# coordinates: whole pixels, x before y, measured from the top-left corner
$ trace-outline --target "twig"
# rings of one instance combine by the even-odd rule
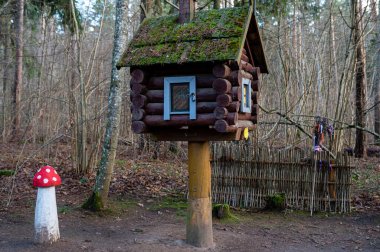
[[[11,1],[12,0],[8,0],[0,9],[0,15],[4,10],[7,6],[8,6]]]
[[[179,10],[179,7],[168,0],[165,0],[166,4],[167,3],[178,10]]]
[[[313,136],[304,129],[303,128],[301,125],[290,118],[285,114],[282,113],[278,111],[276,111],[272,113],[274,113],[282,117],[288,121],[303,133],[309,137],[311,139],[313,139]],[[330,156],[334,159],[336,159],[336,157],[328,148],[321,144],[320,143],[320,147],[325,151],[328,152]],[[266,113],[270,113],[269,111],[264,108],[260,105],[259,104],[259,108],[265,112]]]
[[[209,5],[209,4],[213,2],[213,0],[210,0],[207,2],[202,6],[197,8],[198,11],[203,9]]]

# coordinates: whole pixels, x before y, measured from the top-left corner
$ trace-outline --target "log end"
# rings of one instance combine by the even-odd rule
[[[131,127],[133,132],[137,134],[139,134],[147,132],[147,128],[145,123],[142,121],[133,121]]]

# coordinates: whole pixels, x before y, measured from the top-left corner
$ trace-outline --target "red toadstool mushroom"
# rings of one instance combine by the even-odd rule
[[[61,179],[54,168],[50,166],[45,166],[38,170],[33,179],[33,186],[36,187],[44,187],[57,186],[61,184]]]
[[[35,211],[35,243],[50,243],[54,242],[58,240],[60,236],[59,230],[57,210],[55,192],[55,186],[61,185],[61,179],[54,168],[50,166],[44,166],[36,173],[33,179],[33,186],[38,187],[37,199]]]

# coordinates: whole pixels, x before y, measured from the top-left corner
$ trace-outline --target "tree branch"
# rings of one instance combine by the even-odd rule
[[[285,114],[282,113],[278,111],[275,111],[274,113],[285,119],[290,122],[291,125],[293,125],[299,130],[306,135],[311,139],[313,139],[313,136],[308,132],[304,129],[303,128],[301,125],[290,118]],[[322,145],[320,145],[322,149],[329,153],[330,156],[334,159],[336,159],[336,157],[328,148],[321,144]],[[269,111],[264,108],[260,105],[259,104],[260,109],[264,111],[266,113],[270,113]]]
[[[165,0],[166,4],[167,3],[178,10],[179,10],[179,7],[168,0]]]

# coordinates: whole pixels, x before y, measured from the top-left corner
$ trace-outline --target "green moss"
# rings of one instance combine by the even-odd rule
[[[0,176],[11,176],[15,174],[15,171],[13,170],[0,170]]]
[[[128,66],[142,66],[160,64],[174,64],[204,61],[212,61],[233,60],[241,49],[244,30],[249,23],[251,10],[247,7],[241,8],[230,8],[218,10],[213,10],[197,12],[195,17],[190,23],[181,24],[177,23],[178,15],[174,15],[157,18],[146,19],[141,25],[138,31],[128,47],[127,51],[123,54],[122,58],[118,64],[119,67]]]
[[[226,220],[239,220],[236,216],[231,213],[230,206],[227,204],[214,204],[212,207],[212,216],[219,219]]]
[[[149,210],[156,211],[162,210],[165,209],[172,209],[176,211],[177,216],[181,216],[182,217],[186,216],[187,209],[188,205],[187,201],[183,198],[181,197],[168,197],[164,198],[158,202],[155,203],[149,207]]]
[[[266,200],[266,209],[269,210],[279,210],[281,211],[285,209],[285,193],[276,193],[272,195],[267,197]]]
[[[100,192],[93,192],[89,199],[82,205],[82,209],[83,208],[87,210],[96,211],[100,211],[104,209],[104,204],[99,193]]]

